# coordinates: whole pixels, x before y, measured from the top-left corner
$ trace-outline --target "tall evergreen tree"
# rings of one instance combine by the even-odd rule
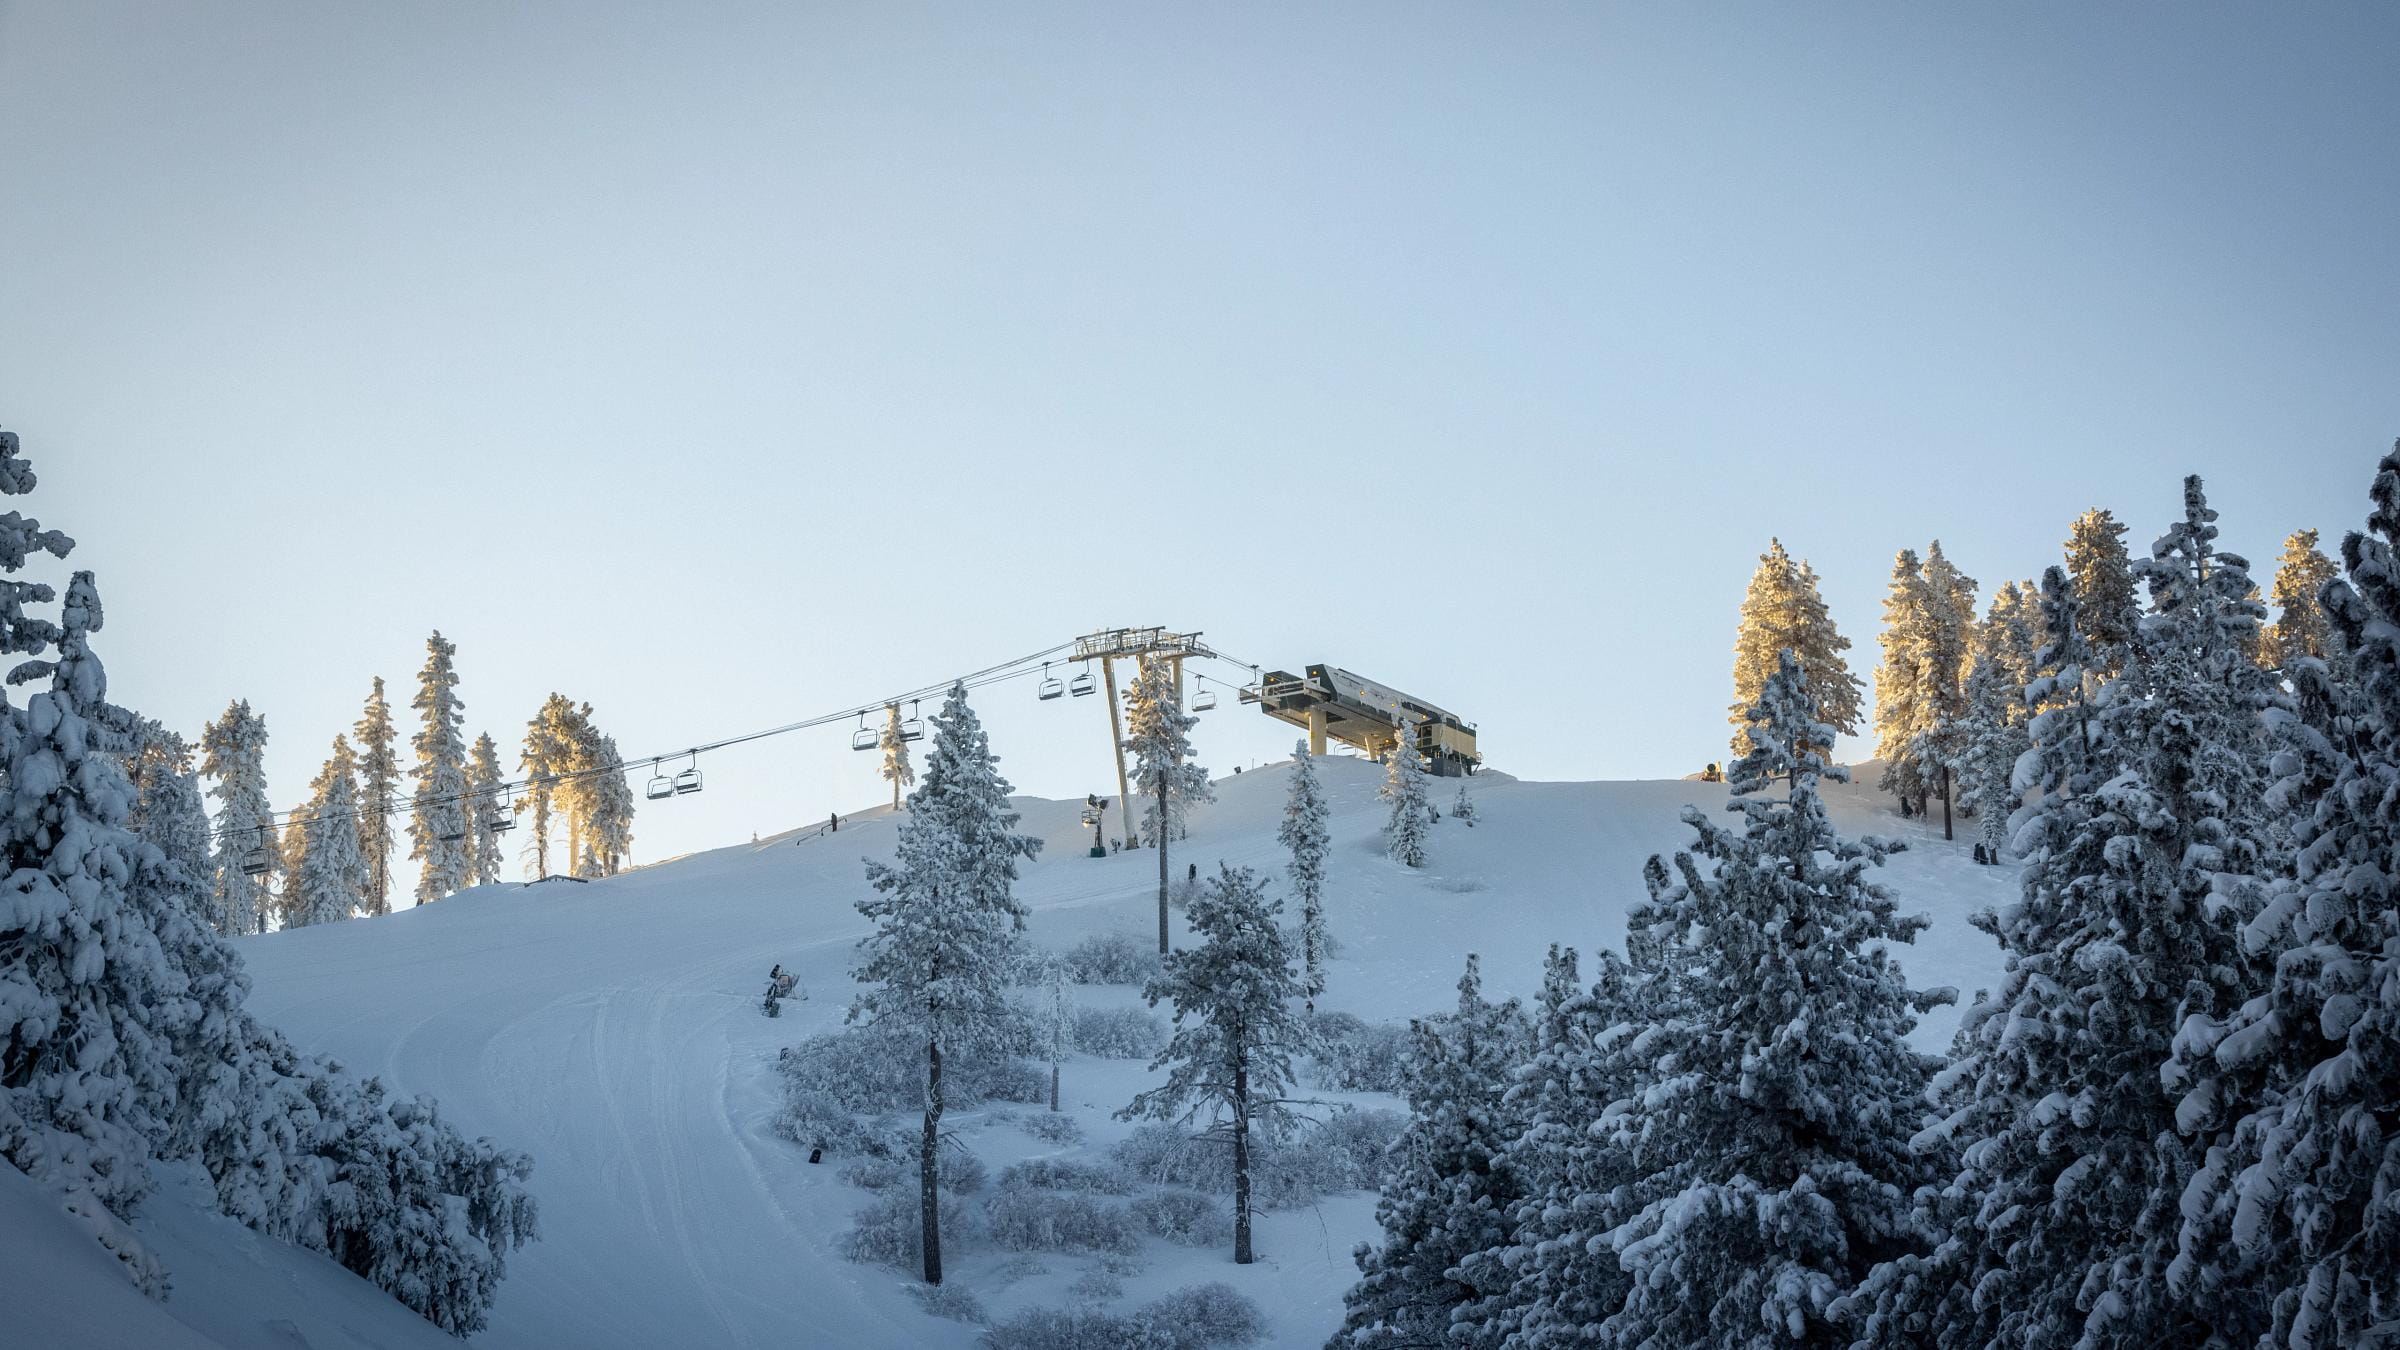
[[[1883,766],[1879,786],[1899,798],[1905,815],[1918,812],[1931,790],[1916,748],[1936,727],[1936,713],[1928,697],[1936,681],[1930,676],[1937,623],[1934,595],[1927,584],[1919,554],[1904,548],[1896,559],[1884,609],[1884,627],[1880,636],[1881,658],[1874,672],[1876,752]]]
[[[230,936],[263,932],[274,906],[274,880],[281,852],[273,833],[273,811],[265,784],[263,758],[268,735],[263,717],[254,714],[246,701],[237,700],[203,730],[201,772],[216,781],[211,793],[219,802],[214,863],[216,912],[212,919],[218,933]],[[244,866],[263,855],[268,870],[253,873]]]
[[[892,785],[893,811],[901,810],[904,790],[915,783],[915,774],[906,742],[902,735],[902,721],[897,703],[887,706],[887,721],[878,739],[878,746],[882,753],[880,776]]]
[[[520,770],[526,775],[527,827],[526,852],[531,855],[533,879],[550,875],[555,820],[561,798],[570,789],[564,777],[571,772],[575,754],[576,705],[555,691],[547,697],[528,724],[521,751]],[[572,838],[564,861],[571,870],[576,855]]]
[[[355,756],[345,737],[336,735],[331,756],[311,786],[311,796],[301,814],[302,851],[292,872],[284,914],[286,925],[303,926],[345,920],[352,917],[369,882],[367,861],[359,850]]]
[[[2127,528],[2107,509],[2093,508],[2076,517],[2066,544],[2067,571],[2074,588],[2083,630],[2092,652],[2091,667],[2095,674],[2110,675],[2121,669],[2142,615],[2130,557],[2123,540]]]
[[[1812,747],[1827,743],[1800,665],[1787,656],[1752,713],[1752,749],[1728,773],[1743,830],[1727,831],[1694,807],[1684,811],[1706,869],[1689,853],[1675,858],[1680,881],[1663,888],[1645,916],[1651,940],[1675,952],[1668,962],[1690,1015],[1657,1026],[1652,1072],[1612,1125],[1638,1174],[1639,1211],[1609,1237],[1631,1279],[1625,1304],[1600,1327],[1602,1343],[1626,1346],[1837,1342],[1844,1336],[1834,1304],[1852,1293],[1875,1264],[1926,1242],[1906,1197],[1926,1171],[1908,1148],[1919,1100],[1937,1062],[1907,1045],[1918,1014],[1949,1000],[1949,991],[1911,991],[1887,951],[1925,928],[1923,917],[1901,917],[1889,892],[1865,878],[1893,849],[1884,841],[1843,839],[1826,818],[1818,782],[1845,775]]]
[[[1330,848],[1327,804],[1305,740],[1295,745],[1294,771],[1277,840],[1290,852],[1287,874],[1300,907],[1299,941],[1306,1012],[1314,1013],[1313,998],[1324,992],[1327,939],[1322,900],[1327,856]]]
[[[1806,561],[1792,559],[1778,539],[1772,539],[1751,579],[1740,612],[1733,671],[1735,697],[1730,709],[1735,756],[1749,752],[1747,711],[1777,667],[1779,651],[1793,650],[1821,699],[1821,719],[1842,734],[1855,734],[1861,723],[1861,686],[1842,655],[1852,644],[1837,631],[1821,595],[1816,575]]]
[[[1143,992],[1149,1004],[1172,1003],[1176,1031],[1149,1067],[1169,1069],[1166,1083],[1138,1094],[1118,1116],[1204,1123],[1204,1136],[1229,1142],[1234,1176],[1234,1262],[1253,1262],[1250,1135],[1255,1127],[1271,1135],[1293,1125],[1291,1055],[1312,1045],[1304,1024],[1291,1006],[1302,992],[1278,918],[1281,905],[1266,898],[1262,880],[1248,869],[1222,866],[1191,902],[1188,918],[1202,941],[1195,950],[1170,952]]]
[[[206,901],[208,881],[213,872],[208,822],[189,747],[182,736],[144,717],[133,732],[137,750],[128,761],[128,773],[136,795],[126,825],[196,882],[201,901],[194,914],[206,923],[214,905]]]
[[[2261,633],[2260,660],[2271,669],[2284,670],[2304,656],[2326,662],[2338,656],[2334,629],[2319,598],[2323,589],[2337,574],[2334,562],[2318,549],[2318,530],[2299,530],[2288,536],[2273,581],[2271,597],[2278,618]]]
[[[1189,733],[1199,719],[1182,708],[1177,668],[1171,660],[1144,658],[1126,696],[1128,714],[1125,747],[1134,759],[1132,782],[1147,798],[1134,835],[1159,851],[1158,914],[1159,951],[1164,955],[1170,947],[1168,840],[1184,838],[1184,817],[1189,804],[1214,800],[1206,769],[1193,762]]]
[[[2182,1090],[2180,1123],[2207,1143],[2203,1166],[2182,1198],[2180,1249],[2167,1281],[2176,1293],[2205,1312],[2225,1342],[2313,1349],[2383,1344],[2400,1317],[2400,972],[2400,891],[2391,862],[2400,850],[2400,579],[2400,443],[2378,465],[2367,532],[2347,535],[2342,549],[2347,578],[2320,588],[2334,648],[2348,655],[2351,680],[2338,682],[2320,659],[2294,655],[2284,668],[2296,691],[2300,732],[2278,758],[2274,796],[2299,818],[2291,864],[2242,933],[2245,949],[2266,959],[2270,977],[2264,989],[2227,1016],[2196,1008],[2183,1024],[2169,1085]]]
[[[366,891],[362,896],[362,910],[371,916],[390,913],[390,861],[395,842],[392,815],[398,808],[400,767],[395,748],[396,736],[382,677],[377,676],[352,736],[358,767],[361,812],[357,821],[361,854],[368,862],[369,876]]]
[[[1416,748],[1412,730],[1404,727],[1398,731],[1393,744],[1384,756],[1386,775],[1378,795],[1391,806],[1383,832],[1387,855],[1411,868],[1423,866],[1426,860],[1426,843],[1432,825],[1421,755]]]
[[[410,740],[418,758],[414,774],[417,781],[410,824],[411,859],[423,864],[415,899],[420,905],[444,898],[469,884],[468,809],[462,706],[456,694],[455,646],[436,632],[427,640],[428,659],[419,676],[419,689],[411,704],[420,716],[420,729]]]
[[[945,1059],[994,1050],[1007,1042],[1019,1022],[1006,996],[1015,939],[1026,913],[1012,892],[1019,861],[1037,854],[1041,840],[1013,832],[1020,817],[1009,807],[1009,787],[961,685],[954,685],[934,723],[933,747],[900,829],[892,863],[868,862],[867,879],[878,894],[857,906],[877,927],[860,945],[856,978],[870,986],[853,1001],[849,1019],[903,1030],[926,1048],[925,1108],[919,1151],[923,1272],[927,1284],[940,1285],[943,1273],[936,1185]]]
[[[496,745],[488,732],[479,735],[470,754],[467,782],[471,805],[470,856],[470,883],[479,887],[500,882],[503,851],[499,821],[512,813],[499,788],[503,777]]]
[[[590,725],[587,715],[584,755],[586,777],[582,781],[582,817],[585,823],[586,845],[595,876],[614,876],[629,864],[632,845],[631,827],[636,807],[635,797],[623,770],[623,761],[613,737]]]
[[[1379,1247],[1361,1243],[1353,1254],[1362,1276],[1345,1296],[1346,1322],[1331,1343],[1365,1350],[1457,1344],[1453,1318],[1507,1287],[1498,1270],[1466,1267],[1467,1258],[1504,1245],[1522,1189],[1503,1157],[1506,1144],[1519,1128],[1503,1102],[1515,1067],[1527,1051],[1532,1032],[1515,999],[1495,1005],[1482,996],[1478,957],[1469,954],[1455,1012],[1411,1022],[1405,1089],[1413,1119],[1395,1147],[1396,1158],[1381,1191],[1376,1216],[1384,1236]],[[1486,1270],[1494,1284],[1473,1283]]]

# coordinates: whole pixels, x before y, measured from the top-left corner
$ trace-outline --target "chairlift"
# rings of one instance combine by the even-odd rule
[[[654,773],[647,781],[645,795],[648,800],[661,800],[675,795],[674,780],[663,772],[657,762],[653,762]]]
[[[1217,695],[1203,682],[1197,690],[1191,703],[1191,708],[1195,713],[1209,711],[1217,706]]]
[[[513,830],[516,826],[514,805],[504,794],[495,802],[496,810],[489,815],[487,825],[489,832],[496,835]]]
[[[1074,676],[1068,683],[1068,692],[1075,697],[1087,696],[1095,692],[1096,686],[1094,676],[1087,668]]]
[[[925,736],[922,720],[918,713],[918,700],[911,700],[910,709],[910,716],[902,720],[899,726],[899,738],[903,743],[920,740]]]
[[[879,743],[879,736],[876,730],[867,726],[863,710],[860,715],[860,725],[854,732],[852,739],[852,747],[854,751],[870,751],[876,749]]]
[[[1097,811],[1088,809],[1081,813],[1081,824],[1088,827],[1096,826],[1100,823],[1101,817]]]
[[[696,753],[691,763],[686,769],[674,775],[672,782],[672,790],[675,795],[682,795],[697,793],[702,790],[702,773],[697,767]]]
[[[1050,663],[1044,662],[1043,677],[1037,687],[1037,700],[1048,701],[1062,697],[1065,691],[1065,686],[1063,682],[1049,674]]]
[[[260,842],[244,853],[239,862],[240,869],[245,875],[254,876],[264,875],[272,869],[272,863],[265,844],[265,830],[263,826],[260,831]]]

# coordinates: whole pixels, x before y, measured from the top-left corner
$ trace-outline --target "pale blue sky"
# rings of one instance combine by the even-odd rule
[[[189,730],[240,694],[269,718],[276,799],[293,800],[377,672],[405,696],[431,627],[457,640],[470,725],[511,740],[547,690],[590,700],[629,754],[776,724],[1122,623],[1194,628],[1253,660],[1345,665],[1478,719],[1492,764],[1531,777],[1676,776],[1721,753],[1734,604],[1769,534],[1814,560],[1865,675],[1892,551],[1936,537],[1986,586],[2048,563],[2076,511],[2104,503],[2153,536],[2197,470],[2262,573],[2290,528],[2354,524],[2375,457],[2400,431],[2400,8],[2387,5],[952,6],[0,4],[0,407],[46,479],[35,510],[79,537],[110,607],[104,649],[121,698]],[[637,857],[725,842],[874,801],[871,759],[822,732],[717,756],[705,795],[644,810]],[[983,701],[1019,787],[1053,796],[1107,788],[1099,700],[1045,705],[1014,687]],[[1228,702],[1199,734],[1212,767],[1281,754],[1285,732]]]

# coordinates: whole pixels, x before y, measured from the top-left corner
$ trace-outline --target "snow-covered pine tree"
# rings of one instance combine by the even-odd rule
[[[2345,655],[2346,681],[2315,656],[2286,656],[2298,708],[2270,800],[2297,818],[2290,866],[2241,935],[2271,975],[2266,987],[2228,1017],[2195,1014],[2183,1024],[2170,1084],[2183,1090],[2179,1123],[2208,1143],[2203,1167],[2182,1198],[2180,1252],[2168,1278],[2173,1291],[2205,1312],[2224,1342],[2319,1350],[2382,1343],[2400,1315],[2400,1188],[2392,1184],[2400,1137],[2400,890],[2391,862],[2400,852],[2400,809],[2391,785],[2400,781],[2400,444],[2378,464],[2367,531],[2348,534],[2342,549],[2347,578],[2320,588],[2334,648]]]
[[[2325,584],[2338,574],[2333,561],[2318,548],[2319,532],[2310,528],[2290,534],[2278,563],[2270,594],[2278,616],[2261,634],[2260,659],[2268,668],[2282,671],[2302,656],[2330,662],[2338,655],[2334,630],[2319,598]]]
[[[1041,1001],[1034,1019],[1035,1042],[1041,1049],[1050,1066],[1049,1108],[1054,1114],[1060,1110],[1063,1061],[1074,1047],[1074,1012],[1069,993],[1069,977],[1065,962],[1054,955],[1042,964],[1043,981]]]
[[[1456,1344],[1453,1315],[1501,1293],[1507,1286],[1499,1271],[1486,1267],[1499,1283],[1479,1288],[1462,1262],[1503,1245],[1523,1189],[1503,1158],[1506,1144],[1520,1129],[1502,1101],[1531,1040],[1531,1030],[1516,1000],[1495,1004],[1482,997],[1478,956],[1468,955],[1455,1012],[1411,1021],[1405,1088],[1413,1119],[1395,1146],[1396,1159],[1382,1187],[1376,1217],[1384,1235],[1379,1247],[1361,1243],[1353,1253],[1362,1277],[1345,1295],[1346,1321],[1332,1344],[1369,1350]]]
[[[1397,732],[1393,744],[1384,756],[1386,775],[1378,797],[1392,805],[1384,829],[1386,852],[1392,859],[1412,868],[1424,866],[1431,820],[1421,756],[1416,747],[1413,729],[1403,727]]]
[[[2083,629],[2092,652],[2089,669],[2096,675],[2112,675],[2121,668],[2142,615],[2130,558],[2123,540],[2126,528],[2108,509],[2092,508],[2075,518],[2066,545],[2067,571],[2073,583]]]
[[[1694,807],[1683,814],[1698,836],[1696,852],[1676,855],[1678,877],[1645,912],[1646,938],[1675,953],[1667,962],[1689,1016],[1657,1027],[1652,1071],[1610,1125],[1636,1172],[1640,1209],[1609,1238],[1631,1279],[1625,1304],[1599,1330],[1604,1345],[1841,1343],[1848,1338],[1834,1304],[1852,1293],[1877,1262],[1929,1245],[1907,1197],[1928,1171],[1907,1147],[1921,1096],[1937,1062],[1907,1044],[1918,1015],[1949,1000],[1951,992],[1910,990],[1887,949],[1912,940],[1928,921],[1899,915],[1892,894],[1865,878],[1893,849],[1880,839],[1847,840],[1833,830],[1818,793],[1821,778],[1845,776],[1812,747],[1828,742],[1798,663],[1787,656],[1752,714],[1752,749],[1727,774],[1744,829],[1731,832]]]
[[[133,733],[138,750],[126,763],[136,796],[126,825],[198,882],[201,901],[194,914],[205,922],[214,906],[205,900],[212,868],[208,820],[188,744],[180,735],[145,717]]]
[[[1009,806],[1010,787],[960,684],[953,686],[933,724],[932,749],[899,831],[892,863],[868,862],[866,877],[878,894],[857,907],[877,928],[861,942],[854,977],[870,986],[854,1000],[848,1018],[902,1031],[925,1046],[927,1061],[925,1108],[919,1152],[923,1271],[927,1284],[941,1284],[942,1267],[936,1183],[945,1058],[990,1051],[1007,1042],[1018,1021],[1005,992],[1025,911],[1012,893],[1019,860],[1034,857],[1042,841],[1013,831],[1020,817]]]
[[[335,736],[331,756],[311,785],[311,796],[301,814],[302,850],[287,887],[284,921],[288,926],[304,926],[350,919],[369,884],[367,861],[359,851],[357,821],[356,758],[345,736]]]
[[[902,736],[902,721],[898,704],[887,705],[887,721],[878,738],[878,747],[882,753],[879,775],[892,785],[893,811],[901,810],[904,790],[915,783],[915,775],[906,741]]]
[[[503,856],[500,830],[496,828],[501,819],[512,814],[501,793],[502,772],[495,743],[488,732],[479,735],[470,753],[467,782],[471,805],[470,856],[470,884],[480,886],[499,883]]]
[[[1988,861],[1999,862],[2007,843],[2011,817],[2022,799],[2014,784],[2015,765],[2031,745],[2018,712],[2022,705],[2022,683],[2011,676],[2004,652],[1986,650],[1978,654],[1965,688],[1967,711],[1958,728],[1958,748],[1951,762],[1962,798],[1979,819],[1979,842]]]
[[[273,811],[265,783],[263,757],[268,735],[263,717],[254,714],[245,700],[236,700],[203,731],[201,772],[216,781],[210,792],[220,803],[215,823],[216,848],[213,863],[216,931],[228,937],[263,932],[274,905],[274,879],[281,852],[273,832]],[[245,863],[262,855],[268,864],[266,872],[245,871]]]
[[[2015,841],[2026,862],[2021,902],[1977,920],[1999,939],[2008,962],[2004,983],[1965,1014],[1942,1098],[1949,1115],[1919,1136],[1918,1146],[1955,1170],[1927,1199],[1950,1236],[1936,1259],[1884,1271],[1872,1300],[1887,1334],[1936,1334],[1942,1346],[2030,1345],[2143,1346],[2210,1343],[2208,1327],[2166,1288],[2181,1195],[2198,1164],[2198,1145],[2179,1134],[2172,1096],[2162,1081],[2177,1026],[2189,1015],[2222,1016],[2239,1000],[2244,977],[2224,896],[2251,848],[2228,823],[2226,807],[2240,775],[2237,750],[2208,743],[2200,728],[2234,723],[2206,710],[2239,695],[2201,676],[2237,654],[2242,606],[2236,561],[2212,552],[2210,514],[2191,485],[2188,523],[2162,540],[2152,586],[2170,608],[2137,630],[2122,675],[2089,692],[2080,603],[2056,567],[2044,579],[2047,638],[2027,699],[2038,707],[2024,781],[2041,791]]]
[[[1126,692],[1127,714],[1125,749],[1135,760],[1130,783],[1146,799],[1138,820],[1128,812],[1128,848],[1144,842],[1159,851],[1158,898],[1158,942],[1162,956],[1171,948],[1169,840],[1185,838],[1184,819],[1189,804],[1214,800],[1206,770],[1194,762],[1188,734],[1199,719],[1182,708],[1178,669],[1172,660],[1143,658],[1137,675]]]
[[[1948,561],[1938,540],[1931,542],[1924,563],[1925,588],[1931,606],[1925,658],[1917,667],[1918,677],[1926,683],[1920,698],[1930,714],[1928,726],[1911,747],[1919,777],[1932,786],[1943,802],[1944,839],[1953,838],[1952,810],[1955,794],[1953,763],[1963,751],[1967,708],[1965,681],[1970,672],[1976,631],[1975,604],[1977,583]]]
[[[410,739],[418,760],[413,774],[417,781],[410,821],[411,859],[423,864],[415,895],[418,904],[440,900],[469,884],[468,810],[462,706],[456,694],[455,647],[436,631],[427,640],[428,659],[419,676],[419,689],[411,704],[420,715],[420,730]]]
[[[1451,812],[1453,818],[1472,828],[1478,818],[1475,806],[1466,784],[1462,782],[1454,800]]]
[[[353,730],[353,747],[358,760],[359,792],[362,810],[357,821],[361,854],[369,865],[369,880],[362,901],[362,911],[371,916],[390,913],[390,862],[394,844],[393,814],[397,809],[401,770],[395,748],[396,734],[381,676],[375,678],[361,717]]]
[[[1305,1012],[1314,1013],[1313,999],[1324,991],[1327,939],[1322,900],[1326,861],[1330,848],[1328,807],[1305,739],[1295,744],[1294,768],[1278,839],[1291,855],[1286,871],[1300,908],[1299,940]]]
[[[1234,1178],[1234,1261],[1252,1263],[1250,1137],[1254,1127],[1271,1136],[1293,1124],[1291,1056],[1313,1044],[1293,1004],[1303,993],[1278,917],[1281,904],[1267,899],[1261,878],[1248,869],[1221,865],[1189,907],[1187,918],[1202,940],[1196,949],[1170,952],[1143,992],[1149,1004],[1172,1003],[1176,1031],[1149,1067],[1169,1069],[1166,1083],[1137,1095],[1117,1117],[1203,1123],[1203,1135],[1230,1143]]]
[[[1878,787],[1898,797],[1904,814],[1914,814],[1928,796],[1928,785],[1914,748],[1934,726],[1933,710],[1924,703],[1931,682],[1925,677],[1935,625],[1933,597],[1926,583],[1919,555],[1912,549],[1904,549],[1897,555],[1884,608],[1884,627],[1880,635],[1881,658],[1874,671],[1874,726],[1882,769]]]
[[[570,731],[577,717],[574,703],[555,691],[548,696],[528,724],[521,750],[520,770],[526,775],[527,835],[525,850],[532,862],[531,873],[534,880],[550,875],[554,825],[561,797],[569,786],[561,780],[570,770],[574,756],[574,743]],[[566,856],[570,870],[575,855],[572,839]]]
[[[1768,677],[1776,670],[1779,651],[1793,650],[1821,699],[1821,719],[1843,734],[1856,733],[1861,722],[1860,685],[1841,653],[1852,646],[1836,629],[1820,592],[1817,578],[1807,561],[1792,559],[1778,539],[1772,539],[1750,581],[1740,612],[1733,672],[1735,698],[1730,708],[1735,756],[1748,752],[1747,713]]]
[[[590,727],[587,758],[590,776],[584,780],[585,828],[589,853],[599,876],[615,876],[629,864],[632,844],[631,828],[636,806],[635,796],[622,768],[623,760],[613,737]]]

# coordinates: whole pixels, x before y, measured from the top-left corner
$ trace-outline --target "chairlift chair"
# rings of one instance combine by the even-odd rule
[[[239,864],[241,870],[245,875],[254,876],[264,875],[271,870],[271,863],[265,847],[261,845],[252,848],[243,854]]]
[[[920,741],[924,735],[923,722],[917,711],[919,702],[911,700],[909,717],[901,721],[899,729],[899,739],[903,742]]]
[[[852,747],[854,751],[870,751],[877,748],[879,741],[878,731],[866,725],[864,711],[860,715],[860,725],[854,732],[852,739]]]
[[[1068,683],[1068,692],[1075,697],[1087,696],[1095,692],[1096,686],[1094,676],[1087,668],[1073,677]]]
[[[1101,818],[1098,811],[1087,809],[1081,813],[1081,824],[1088,827],[1099,825]]]
[[[659,770],[659,766],[654,763],[654,772],[646,784],[645,797],[650,800],[661,800],[675,795],[674,780]]]
[[[496,835],[515,829],[514,805],[505,795],[492,804],[497,808],[488,816],[487,827],[489,832]]]
[[[1049,674],[1050,663],[1044,662],[1043,677],[1037,687],[1037,700],[1048,701],[1062,697],[1065,691],[1065,686],[1063,682]]]
[[[679,795],[697,793],[702,790],[702,774],[695,764],[673,776],[672,785],[673,793]]]
[[[1217,698],[1215,692],[1203,683],[1195,693],[1190,707],[1195,713],[1209,711],[1217,706]]]

